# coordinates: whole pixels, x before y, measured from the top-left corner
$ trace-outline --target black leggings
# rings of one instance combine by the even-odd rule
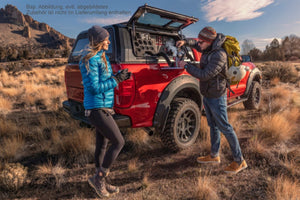
[[[95,162],[96,168],[102,167],[108,169],[109,169],[119,154],[125,143],[124,139],[115,121],[112,116],[108,111],[101,109],[95,109],[91,111],[89,118],[91,123],[95,126],[96,130],[96,141],[95,158]],[[109,149],[106,151],[108,140],[112,143]]]

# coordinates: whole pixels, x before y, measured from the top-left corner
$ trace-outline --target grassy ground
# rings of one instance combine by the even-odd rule
[[[195,162],[197,157],[209,153],[210,144],[209,131],[204,115],[201,120],[201,134],[195,144],[190,148],[174,154],[164,148],[158,136],[148,136],[142,129],[131,129],[125,130],[126,145],[112,168],[110,176],[110,182],[120,187],[120,193],[110,198],[118,200],[147,199],[151,200],[178,199],[186,200],[199,199],[299,199],[300,183],[300,137],[299,126],[300,122],[299,63],[256,63],[263,72],[264,76],[262,105],[258,111],[246,111],[241,104],[229,109],[229,119],[237,133],[243,153],[249,167],[237,175],[229,176],[222,171],[232,160],[229,146],[226,140],[222,135],[221,150],[221,165],[202,165]],[[94,173],[93,163],[94,139],[94,130],[79,126],[78,122],[70,118],[61,108],[62,101],[66,99],[63,71],[66,59],[23,61],[15,63],[3,63],[0,68],[0,199],[97,199],[97,194],[88,186],[86,179]]]

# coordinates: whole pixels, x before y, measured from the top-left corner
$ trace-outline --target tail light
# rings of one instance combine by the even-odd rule
[[[118,84],[118,85],[115,89],[115,106],[121,108],[127,108],[131,106],[135,97],[135,84],[134,75],[132,74],[130,78],[131,79],[129,79]]]

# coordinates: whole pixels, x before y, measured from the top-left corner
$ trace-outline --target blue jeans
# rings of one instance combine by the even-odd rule
[[[215,157],[219,155],[220,143],[221,138],[220,133],[221,132],[223,133],[227,140],[230,146],[234,160],[235,161],[239,163],[243,160],[243,158],[240,146],[236,134],[233,129],[233,127],[229,124],[228,120],[227,111],[227,97],[228,96],[224,95],[218,98],[208,98],[204,97],[203,100],[204,105],[208,124],[210,128],[211,148],[211,157]]]

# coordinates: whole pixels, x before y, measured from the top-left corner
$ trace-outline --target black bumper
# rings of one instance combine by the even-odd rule
[[[90,122],[88,118],[84,116],[84,109],[82,104],[78,102],[69,100],[62,102],[64,111],[66,111],[71,117],[75,119],[83,122],[87,124],[90,124]],[[119,127],[122,128],[131,127],[131,122],[130,117],[122,115],[116,114],[112,116],[113,117]]]

